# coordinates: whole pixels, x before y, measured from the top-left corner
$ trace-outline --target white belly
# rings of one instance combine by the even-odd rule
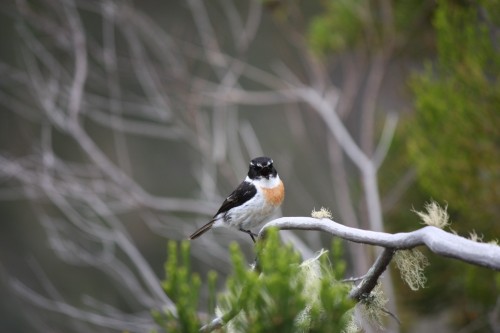
[[[232,228],[248,230],[259,227],[264,222],[275,213],[279,206],[268,204],[264,201],[264,196],[259,189],[253,199],[242,205],[234,208],[233,208],[226,214],[219,214],[215,223],[214,222],[214,227],[219,227],[223,226]]]

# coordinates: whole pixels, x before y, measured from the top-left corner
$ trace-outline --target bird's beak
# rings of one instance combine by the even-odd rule
[[[263,176],[267,179],[269,179],[271,174],[272,174],[272,169],[270,167],[266,167],[264,168],[263,168],[262,172],[262,176]]]

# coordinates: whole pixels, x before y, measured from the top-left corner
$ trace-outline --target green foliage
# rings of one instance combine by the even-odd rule
[[[326,0],[321,2],[322,12],[311,20],[308,32],[308,38],[310,46],[315,53],[321,55],[331,55],[354,49],[360,46],[368,52],[385,47],[387,41],[392,41],[396,34],[400,36],[405,35],[413,35],[416,26],[425,16],[429,9],[425,1],[413,0],[405,0],[393,1],[385,6],[375,1],[365,0]]]
[[[434,66],[428,65],[424,73],[415,76],[410,84],[415,95],[417,115],[410,134],[409,150],[417,169],[421,186],[433,196],[452,202],[454,207],[466,218],[476,220],[498,218],[500,214],[498,203],[500,199],[500,130],[500,80],[500,57],[491,37],[488,22],[479,18],[478,7],[471,5],[463,6],[450,1],[440,1],[434,20],[437,36],[438,61]],[[483,231],[493,231],[494,224],[484,225]]]
[[[309,30],[309,39],[312,49],[317,53],[322,54],[339,52],[344,50],[349,46],[353,46],[361,37],[363,29],[363,12],[366,16],[366,7],[367,1],[363,0],[339,0],[335,1],[324,1],[324,13],[312,20]]]
[[[419,186],[432,196],[448,202],[452,211],[454,230],[466,235],[475,229],[487,239],[494,237],[500,232],[499,224],[495,222],[500,216],[500,130],[500,55],[494,31],[500,22],[500,1],[459,2],[448,0],[439,0],[433,21],[436,35],[437,60],[427,64],[424,72],[413,76],[410,86],[415,96],[416,117],[407,124],[408,150],[417,170]],[[464,319],[491,311],[499,291],[491,283],[497,273],[480,268],[468,266],[440,258],[433,258],[433,264],[427,271],[429,286],[417,294],[407,296],[407,303],[419,306],[421,311],[434,312],[454,303],[458,325],[465,325]]]
[[[400,33],[414,34],[414,29],[419,28],[419,33],[422,33],[422,26],[418,26],[423,22],[418,22],[424,20],[431,8],[432,4],[425,1],[417,0],[398,0],[393,2],[393,11],[395,27],[396,31]]]
[[[175,242],[172,241],[168,243],[168,258],[165,267],[167,277],[162,286],[166,293],[176,306],[176,314],[169,311],[164,313],[157,311],[153,311],[153,316],[156,322],[168,332],[177,333],[175,332],[190,333],[199,332],[200,324],[197,314],[200,285],[201,281],[198,275],[190,272],[190,261],[189,242],[186,241],[181,243],[180,250]],[[211,277],[211,281],[215,278]]]
[[[231,328],[238,332],[340,332],[345,326],[349,317],[348,311],[352,308],[353,304],[347,295],[349,290],[348,286],[337,281],[343,272],[345,265],[340,258],[337,245],[334,265],[330,265],[324,251],[315,259],[302,262],[298,253],[290,246],[281,244],[276,230],[270,230],[266,240],[257,244],[258,266],[256,271],[246,269],[242,255],[235,243],[231,248],[231,254],[234,267],[234,275],[228,279],[229,292],[223,295],[220,300],[220,308],[223,313],[230,313],[236,308],[241,310],[235,318],[230,323]]]
[[[333,243],[331,262],[327,255],[327,251],[321,251],[316,258],[302,262],[299,254],[289,245],[284,245],[280,242],[277,230],[270,230],[266,239],[258,243],[256,248],[258,261],[255,269],[249,268],[239,247],[234,242],[230,247],[231,259],[233,270],[226,283],[225,291],[218,297],[216,315],[222,317],[226,326],[222,329],[233,332],[340,332],[344,330],[351,318],[351,310],[354,304],[348,297],[350,285],[337,281],[344,274],[345,264],[341,258],[342,254],[340,243]],[[178,260],[178,249],[174,243],[170,243],[168,259],[166,266],[167,277],[164,283],[165,292],[176,303],[177,317],[172,313],[155,313],[158,324],[168,332],[198,332],[202,325],[198,319],[200,278],[195,274],[190,273],[189,262],[189,246],[184,242],[181,247],[181,261]],[[215,278],[210,272],[208,277],[212,296],[215,285]],[[211,295],[209,303],[213,305],[213,299]]]

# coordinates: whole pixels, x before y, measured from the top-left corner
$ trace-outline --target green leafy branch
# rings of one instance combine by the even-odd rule
[[[159,327],[169,332],[209,332],[226,325],[225,330],[233,332],[323,332],[327,331],[340,332],[346,328],[351,320],[351,310],[356,303],[348,297],[350,285],[340,281],[345,271],[345,262],[341,259],[342,253],[339,242],[333,242],[330,260],[327,251],[322,251],[314,258],[302,262],[300,256],[291,245],[284,245],[280,242],[277,230],[270,230],[266,238],[257,245],[258,265],[249,268],[238,245],[233,243],[230,248],[231,260],[233,271],[226,281],[226,289],[217,299],[217,307],[213,309],[214,302],[210,302],[208,312],[215,312],[217,317],[205,326],[201,327],[198,313],[199,303],[200,278],[195,273],[190,273],[189,260],[189,243],[183,242],[179,248],[174,242],[169,243],[168,249],[169,253],[166,268],[167,277],[163,285],[165,291],[176,303],[176,313],[156,311],[154,316]],[[211,291],[210,299],[214,299],[214,289],[210,287]]]

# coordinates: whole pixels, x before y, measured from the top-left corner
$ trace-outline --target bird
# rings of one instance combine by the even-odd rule
[[[211,220],[188,237],[192,240],[196,239],[209,230],[218,227],[229,227],[247,233],[255,244],[255,234],[250,230],[259,226],[268,218],[274,214],[283,202],[285,194],[285,190],[284,185],[277,172],[274,166],[271,158],[262,156],[252,159],[249,164],[249,170],[247,176],[231,194],[227,197]]]

